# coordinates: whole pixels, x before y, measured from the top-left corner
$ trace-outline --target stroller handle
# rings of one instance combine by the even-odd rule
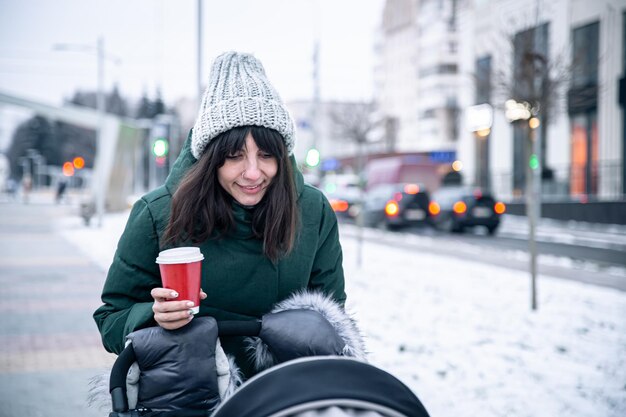
[[[218,336],[246,336],[251,337],[258,336],[260,332],[261,328],[261,320],[235,320],[231,321],[217,321],[218,329]]]
[[[128,411],[128,405],[126,385],[126,379],[129,369],[136,360],[136,356],[132,344],[128,344],[118,357],[115,362],[111,371],[109,387],[112,403],[112,411],[119,413]],[[261,320],[233,320],[231,321],[221,321],[217,322],[219,336],[247,336],[251,337],[259,335],[261,328]]]
[[[133,363],[136,361],[136,356],[132,344],[128,344],[118,357],[115,362],[111,371],[109,388],[112,402],[112,412],[124,412],[128,411],[128,405],[126,385],[126,379],[128,371]]]

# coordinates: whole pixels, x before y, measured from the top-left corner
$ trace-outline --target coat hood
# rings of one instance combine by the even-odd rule
[[[184,143],[179,155],[172,167],[165,183],[165,187],[167,188],[171,195],[173,195],[177,188],[181,180],[187,172],[197,161],[193,155],[191,149],[192,131],[191,129]],[[301,196],[304,188],[304,179],[302,174],[298,168],[295,158],[292,153],[290,156],[292,167],[292,172],[298,198]]]

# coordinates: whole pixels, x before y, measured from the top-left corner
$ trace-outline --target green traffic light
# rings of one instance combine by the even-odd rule
[[[320,154],[318,150],[314,148],[312,148],[308,150],[305,160],[306,164],[310,167],[314,167],[318,165],[320,162]]]
[[[529,160],[529,167],[533,170],[537,169],[539,166],[539,162],[536,154],[532,154]]]
[[[166,156],[168,151],[168,144],[167,140],[163,139],[158,139],[154,142],[152,151],[155,156],[160,157]]]

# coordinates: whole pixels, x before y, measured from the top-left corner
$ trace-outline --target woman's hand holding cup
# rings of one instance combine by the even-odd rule
[[[190,322],[193,317],[192,307],[196,307],[192,301],[188,300],[174,301],[178,296],[178,292],[165,288],[155,288],[150,291],[154,301],[152,309],[154,313],[154,318],[158,325],[168,330],[172,330],[180,328]],[[199,299],[205,299],[208,295],[200,289]]]
[[[198,247],[180,247],[161,251],[156,259],[160,271],[163,288],[152,288],[151,295],[155,300],[153,307],[155,321],[162,327],[169,330],[180,328],[189,322],[195,314],[199,313],[200,300],[208,296],[201,290],[201,265],[204,258]]]

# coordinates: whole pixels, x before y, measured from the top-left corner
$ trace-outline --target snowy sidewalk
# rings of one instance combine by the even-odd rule
[[[626,415],[626,293],[544,276],[539,277],[539,311],[529,311],[528,273],[406,249],[394,249],[382,244],[367,241],[364,246],[364,264],[359,268],[356,264],[357,245],[355,239],[342,235],[349,309],[358,320],[364,332],[372,363],[400,378],[416,392],[433,417],[459,416],[614,417]],[[84,228],[77,217],[64,219],[61,234],[79,247],[104,269],[108,268],[128,213],[106,215],[103,228]]]
[[[592,223],[573,221],[563,221],[545,218],[541,218],[537,226],[536,235],[538,241],[573,244],[590,247],[621,250],[625,250],[626,246],[626,225]],[[501,227],[498,232],[502,236],[511,236],[527,238],[529,231],[529,224],[528,219],[524,216],[507,215],[503,216]]]

